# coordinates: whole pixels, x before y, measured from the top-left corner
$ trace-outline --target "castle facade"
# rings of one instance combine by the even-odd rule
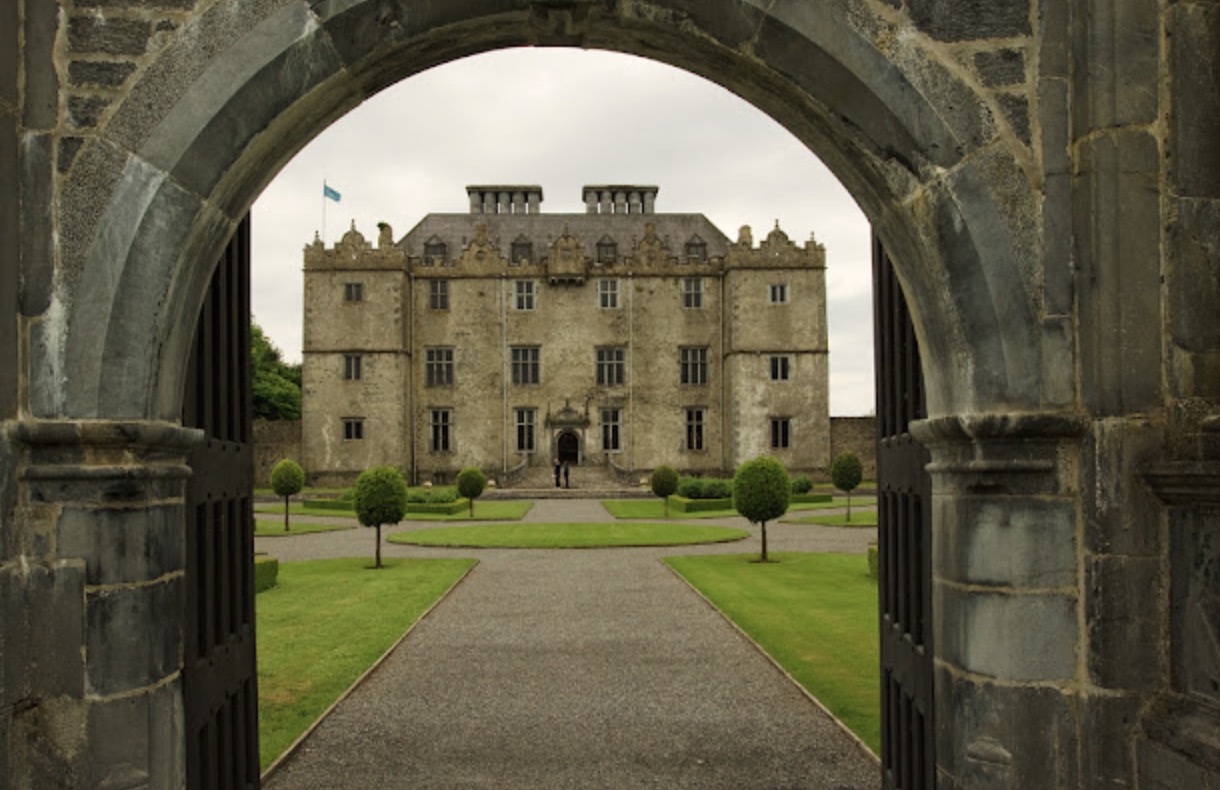
[[[541,212],[541,186],[469,186],[470,213],[430,213],[397,242],[389,225],[381,224],[375,246],[353,227],[330,249],[317,239],[304,249],[303,463],[315,484],[346,484],[371,464],[388,464],[404,469],[412,482],[448,482],[463,467],[476,466],[504,482],[558,461],[632,479],[664,463],[691,474],[729,474],[740,462],[767,453],[795,471],[817,471],[829,465],[828,370],[824,247],[812,241],[797,246],[777,226],[756,247],[746,226],[734,243],[700,213],[656,213],[656,186],[585,186],[585,213]]]

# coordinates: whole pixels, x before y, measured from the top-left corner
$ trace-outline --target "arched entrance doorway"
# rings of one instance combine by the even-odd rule
[[[1076,690],[1092,665],[1079,655],[1087,644],[1077,522],[1082,506],[1078,438],[1083,430],[1074,389],[1074,300],[1069,271],[1076,233],[1066,220],[1045,232],[1042,219],[1072,216],[1071,188],[1049,177],[1073,171],[1066,162],[1041,167],[1022,70],[999,96],[977,63],[1027,62],[1011,42],[1031,35],[1029,15],[998,5],[987,23],[964,31],[941,12],[908,12],[888,4],[773,4],[764,9],[737,0],[570,3],[476,0],[460,4],[356,0],[341,4],[206,4],[206,11],[180,12],[141,53],[139,66],[83,139],[67,126],[62,161],[44,170],[59,188],[40,191],[60,223],[29,231],[30,260],[53,260],[26,285],[21,308],[30,332],[22,417],[50,422],[19,433],[23,447],[104,446],[110,454],[44,453],[47,467],[81,458],[120,458],[73,480],[129,480],[131,463],[150,479],[171,479],[187,433],[97,429],[127,421],[165,425],[179,420],[194,323],[219,251],[260,189],[283,161],[321,129],[374,91],[430,66],[486,49],[537,44],[606,48],[664,60],[727,86],[787,127],[834,170],[863,208],[894,259],[923,353],[929,417],[918,430],[933,446],[939,529],[992,541],[1025,540],[1014,524],[1036,523],[1065,538],[1058,551],[1018,553],[1022,566],[990,564],[963,543],[936,567],[938,606],[952,612],[954,628],[937,642],[937,700],[960,715],[944,717],[942,774],[967,787],[982,772],[989,787],[1052,786],[1032,778],[1066,775],[1079,767],[1073,742],[1041,750],[1018,712],[1035,709],[1056,717],[1054,732],[1081,733],[1093,719]],[[164,655],[105,684],[111,698],[158,703],[145,732],[124,733],[137,752],[172,727],[174,682],[181,663],[170,623]],[[171,565],[155,573],[108,579],[150,611],[176,593],[181,567]],[[93,647],[111,643],[103,595],[63,595]],[[160,490],[124,512],[137,523],[164,521],[172,496]],[[79,650],[92,681],[107,673],[106,654]],[[58,504],[80,495],[84,482],[27,500]],[[1134,388],[1105,414],[1145,405]],[[1072,85],[1070,75],[1054,74],[1033,85]],[[1133,382],[1162,380],[1151,362],[1146,376],[1124,372]],[[967,58],[951,44],[978,34]],[[1047,24],[1038,35],[1068,35],[1066,28]],[[78,569],[45,564],[60,579]],[[124,457],[114,446],[138,448]]]
[[[580,441],[575,431],[567,430],[558,434],[556,441],[556,456],[561,463],[575,465],[579,463],[580,457]]]

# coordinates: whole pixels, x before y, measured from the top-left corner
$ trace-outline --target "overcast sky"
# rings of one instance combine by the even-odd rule
[[[827,248],[831,415],[863,415],[873,410],[870,252],[868,223],[846,191],[813,154],[769,117],[719,86],[673,67],[626,55],[568,49],[514,49],[479,55],[432,69],[387,89],[335,123],[294,158],[260,196],[253,209],[253,316],[290,361],[300,361],[302,313],[302,249],[319,231],[330,246],[354,223],[372,241],[379,221],[390,222],[398,239],[429,212],[468,212],[468,184],[540,184],[544,189],[544,212],[584,212],[581,186],[600,183],[657,184],[657,212],[702,212],[734,241],[740,225],[751,225],[757,243],[777,222],[799,244],[812,235]],[[343,196],[338,203],[322,199],[323,180]]]

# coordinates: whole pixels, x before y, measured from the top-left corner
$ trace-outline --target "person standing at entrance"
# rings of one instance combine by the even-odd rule
[[[564,488],[570,488],[569,482],[570,468],[569,464],[566,461],[563,465]]]
[[[560,487],[560,483],[561,465],[560,461],[556,458],[554,465],[554,470],[555,486],[556,488]]]

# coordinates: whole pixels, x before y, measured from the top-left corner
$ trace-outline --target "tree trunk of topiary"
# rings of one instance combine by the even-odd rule
[[[766,526],[766,521],[761,521],[761,553],[760,562],[768,562]]]
[[[664,504],[664,516],[667,520],[669,516],[669,510],[668,506],[669,502],[669,497],[668,495],[663,498]]]
[[[290,495],[285,495],[285,507],[284,516],[285,532],[289,532],[289,501]]]
[[[474,498],[469,498],[469,510],[470,516],[473,520],[474,512],[474,502],[475,502]]]
[[[847,500],[846,521],[850,523],[851,517],[851,492],[850,490],[846,492],[847,494]]]
[[[375,568],[378,569],[382,567],[381,558],[381,540],[380,536],[381,532],[381,525],[379,524],[375,526],[376,532],[375,561]]]

